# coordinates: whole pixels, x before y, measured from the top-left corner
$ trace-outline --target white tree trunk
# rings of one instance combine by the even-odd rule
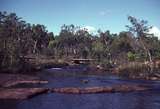
[[[147,56],[148,54],[149,58],[149,65],[151,69],[150,72],[153,73],[153,70],[154,66],[151,54],[147,47],[145,46],[141,38],[140,37],[140,41],[142,45],[144,50],[145,50]]]
[[[37,46],[37,41],[38,43],[37,39],[34,43],[33,53],[35,54]]]

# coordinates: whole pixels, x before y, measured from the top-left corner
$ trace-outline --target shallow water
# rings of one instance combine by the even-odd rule
[[[43,94],[35,97],[31,99],[19,101],[11,100],[0,100],[0,109],[160,109],[160,82],[158,81],[133,80],[129,80],[113,76],[105,75],[102,76],[98,75],[82,75],[79,73],[85,71],[85,67],[79,66],[77,67],[73,67],[58,69],[50,69],[39,73],[39,76],[43,79],[47,80],[50,82],[48,84],[40,85],[35,86],[37,85],[24,86],[27,87],[78,87],[99,86],[107,86],[119,84],[138,84],[149,85],[153,87],[153,90],[140,92],[120,93],[111,93],[91,94],[61,94],[55,93]],[[82,80],[88,80],[88,83],[83,83]],[[21,86],[17,86],[15,87],[19,87]]]

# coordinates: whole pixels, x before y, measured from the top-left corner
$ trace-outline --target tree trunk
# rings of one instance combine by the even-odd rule
[[[13,56],[11,54],[10,59],[10,66],[13,67]]]
[[[6,61],[7,55],[8,55],[6,50],[7,46],[7,42],[4,38],[3,48],[4,52],[3,58],[1,64],[3,66],[5,66],[7,62]]]
[[[149,58],[149,63],[150,61],[149,65],[151,69],[150,71],[151,75],[153,73],[153,69],[154,67],[152,57],[150,51],[148,49],[144,44],[141,38],[140,37],[140,41],[142,45],[144,50],[145,50],[147,56],[148,54]]]
[[[6,49],[6,40],[4,40],[4,49]]]
[[[34,43],[33,54],[35,54],[37,46],[37,41],[38,43],[37,39]]]

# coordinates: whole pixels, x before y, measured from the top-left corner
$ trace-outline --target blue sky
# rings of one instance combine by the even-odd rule
[[[23,18],[26,21],[33,24],[44,24],[50,32],[52,31],[56,34],[60,31],[60,27],[64,24],[73,24],[78,26],[87,27],[91,29],[96,29],[96,30],[100,28],[103,30],[109,30],[113,33],[118,33],[118,32],[126,30],[125,25],[129,24],[128,20],[127,19],[127,15],[131,15],[137,17],[137,18],[141,18],[149,21],[149,24],[155,26],[156,28],[160,28],[160,0],[0,0],[0,11],[15,12],[18,16]]]

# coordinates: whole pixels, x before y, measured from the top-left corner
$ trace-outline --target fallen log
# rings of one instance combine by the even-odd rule
[[[0,89],[0,99],[13,99],[20,100],[27,99],[40,94],[48,92],[48,89],[46,88],[17,88],[13,89]]]

